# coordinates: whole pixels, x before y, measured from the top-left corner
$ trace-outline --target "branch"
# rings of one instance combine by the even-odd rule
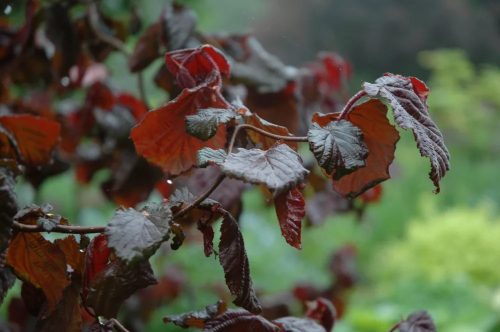
[[[288,141],[301,142],[307,142],[308,138],[305,136],[284,136],[271,133],[264,130],[248,124],[239,124],[235,129],[228,148],[228,153],[231,153],[234,147],[235,141],[238,134],[240,130],[245,129],[252,130],[261,134],[268,137],[278,140]]]
[[[353,96],[349,99],[341,112],[339,116],[339,119],[343,119],[350,111],[355,103],[361,99],[362,97],[366,96],[366,92],[364,91],[359,91]]]
[[[112,317],[109,321],[111,322],[113,327],[114,327],[118,330],[122,332],[131,332],[121,324],[117,319],[113,318]]]
[[[105,228],[104,226],[95,226],[85,227],[81,226],[61,225],[57,225],[53,227],[50,231],[46,229],[41,225],[30,225],[24,224],[14,221],[13,228],[19,231],[24,232],[30,233],[37,232],[52,232],[56,233],[77,234],[102,233],[104,232]]]

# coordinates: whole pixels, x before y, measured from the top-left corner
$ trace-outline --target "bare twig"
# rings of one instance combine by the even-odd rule
[[[102,233],[104,232],[105,228],[104,226],[94,226],[86,227],[82,226],[60,225],[55,226],[49,231],[41,225],[30,225],[24,224],[14,221],[13,228],[18,231],[30,233],[37,232],[52,232],[56,233],[77,234]]]

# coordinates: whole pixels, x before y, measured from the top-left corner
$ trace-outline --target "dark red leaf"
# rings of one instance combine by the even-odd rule
[[[83,297],[86,298],[90,285],[98,274],[105,268],[108,263],[110,257],[111,251],[107,244],[107,238],[105,234],[100,234],[92,239],[90,243],[87,248],[85,256],[85,270],[83,284]]]
[[[197,151],[204,147],[209,147],[217,149],[223,148],[226,142],[226,131],[220,128],[215,136],[205,142],[188,134],[185,129],[185,116],[196,114],[199,108],[229,108],[228,104],[217,89],[205,86],[201,86],[194,89],[185,89],[176,99],[157,109],[146,114],[142,122],[132,129],[131,136],[134,142],[137,152],[143,156],[149,161],[159,166],[166,172],[173,175],[181,173],[188,170],[196,164],[197,158]]]
[[[260,316],[252,314],[245,310],[227,310],[225,313],[206,322],[203,332],[280,332],[284,331],[271,322]]]
[[[251,113],[245,117],[245,121],[249,124],[260,129],[262,129],[273,134],[284,136],[292,136],[286,127],[276,125],[265,120],[260,117],[256,114]],[[264,150],[271,148],[276,142],[276,140],[263,135],[251,130],[247,130],[247,134],[253,142],[259,146]],[[284,142],[288,145],[293,149],[297,150],[297,142]]]
[[[412,130],[419,150],[422,156],[428,157],[431,163],[431,169],[429,176],[434,184],[436,193],[440,191],[439,183],[451,166],[449,162],[450,156],[441,133],[430,117],[426,101],[429,91],[424,83],[414,78],[409,78],[397,75],[387,74],[379,78],[373,83],[364,83],[364,90],[370,97],[381,97],[388,100],[393,110],[395,121],[401,128]]]
[[[288,317],[284,317],[273,321],[273,323],[281,327],[281,331],[286,332],[329,332],[320,325],[313,320],[305,318]]]
[[[206,257],[210,257],[213,252],[213,244],[214,232],[212,226],[208,224],[199,221],[198,224],[198,229],[203,235],[204,253]]]
[[[299,189],[295,188],[276,196],[274,200],[276,212],[280,226],[282,235],[289,244],[297,249],[301,249],[301,222],[305,215],[305,203],[302,194]]]
[[[161,22],[156,22],[149,26],[144,32],[139,39],[136,45],[132,54],[128,60],[128,65],[131,72],[137,72],[145,68],[156,59],[160,57],[160,46],[162,30],[162,26]]]
[[[308,304],[308,309],[306,313],[307,317],[314,320],[319,323],[324,327],[326,331],[331,331],[333,328],[335,322],[336,316],[335,308],[330,301],[324,298],[319,298],[313,302]]]
[[[108,318],[115,318],[123,302],[138,290],[157,283],[150,265],[146,260],[129,266],[117,259],[109,264],[99,273],[94,277],[89,286],[88,295],[84,298],[86,306],[92,308],[96,315]]]
[[[229,76],[230,70],[229,64],[222,52],[209,45],[204,45],[197,48],[185,49],[177,51],[168,52],[165,57],[167,68],[176,78],[177,84],[183,88],[193,88],[202,84],[220,84],[220,78]],[[207,107],[199,107],[202,108],[209,108]]]
[[[254,313],[259,313],[261,310],[261,306],[255,294],[250,275],[250,270],[243,239],[237,223],[231,215],[225,212],[221,228],[221,236],[219,244],[219,261],[223,268],[227,285],[232,295],[236,296],[233,303]]]

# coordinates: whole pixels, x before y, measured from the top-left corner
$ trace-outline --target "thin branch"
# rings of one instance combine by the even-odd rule
[[[261,134],[268,137],[278,140],[298,142],[307,142],[308,138],[305,136],[286,136],[274,134],[266,131],[257,127],[247,124],[239,124],[235,129],[228,148],[228,153],[231,153],[234,147],[235,141],[238,134],[240,130],[245,129],[252,130]]]
[[[99,233],[103,233],[106,228],[103,226],[93,226],[87,227],[81,226],[61,225],[57,225],[53,227],[50,231],[46,229],[41,225],[30,225],[24,224],[14,221],[13,228],[19,231],[24,232],[30,233],[37,232],[49,232],[71,234],[80,234]]]
[[[144,80],[144,76],[142,71],[139,71],[137,74],[137,81],[139,93],[140,97],[147,109],[149,109],[149,102],[148,102],[145,90]]]
[[[355,103],[361,99],[362,97],[366,96],[366,92],[362,90],[362,91],[357,92],[356,94],[349,99],[341,112],[339,116],[339,119],[343,119],[350,111]]]
[[[221,174],[207,191],[196,198],[193,202],[183,209],[176,213],[173,217],[173,219],[177,219],[181,217],[197,206],[211,194],[222,182],[225,178],[225,174]]]
[[[112,318],[108,321],[112,322],[113,326],[114,327],[118,330],[122,332],[131,332],[117,320],[118,319]]]

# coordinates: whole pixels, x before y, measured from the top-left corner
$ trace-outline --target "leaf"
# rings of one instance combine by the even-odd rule
[[[187,328],[189,327],[204,328],[206,322],[224,313],[227,309],[226,304],[222,301],[216,302],[218,303],[207,306],[204,310],[196,311],[191,312],[178,315],[175,315],[164,317],[163,321],[166,323],[170,322],[180,327]]]
[[[104,270],[108,263],[111,253],[111,251],[107,244],[107,238],[105,234],[100,234],[94,237],[87,247],[85,254],[85,261],[84,268],[82,298],[86,298],[91,284],[95,278],[100,272]]]
[[[183,49],[166,53],[165,58],[167,69],[175,76],[177,84],[183,88],[190,89],[202,85],[220,85],[221,77],[225,77],[229,76],[230,66],[227,60],[221,51],[209,45],[203,45],[196,48]],[[208,107],[199,107],[202,108],[210,108]]]
[[[76,240],[74,235],[70,235],[62,239],[58,239],[54,241],[54,242],[64,254],[66,263],[73,271],[79,278],[83,275],[84,267],[85,255],[80,249],[80,245]]]
[[[59,139],[60,131],[60,125],[56,121],[29,115],[5,115],[0,117],[0,126],[6,129],[12,136],[15,141],[15,149],[18,150],[23,162],[32,166],[38,166],[48,163],[51,159],[51,154]],[[2,156],[0,157],[15,158],[15,156]]]
[[[163,27],[163,38],[168,50],[177,50],[186,47],[194,31],[197,21],[197,17],[195,12],[186,6],[176,3],[171,4],[169,3],[163,13],[160,21]]]
[[[302,166],[302,160],[298,154],[285,144],[278,144],[266,151],[258,149],[250,149],[250,150],[239,148],[236,153],[230,153],[224,162],[220,166],[222,171],[227,175],[250,183],[266,185],[276,195],[293,188],[303,181],[309,172]]]
[[[201,140],[186,133],[185,126],[185,117],[196,113],[198,109],[209,108],[226,108],[230,106],[217,89],[213,89],[206,86],[202,86],[191,90],[185,89],[176,99],[157,109],[147,113],[143,120],[137,126],[132,129],[131,136],[134,142],[137,152],[151,162],[161,167],[164,171],[174,175],[187,171],[196,164],[197,151],[204,147],[208,147],[216,149],[223,148],[226,142],[226,130],[218,130],[215,136],[206,141]]]
[[[404,320],[398,323],[395,328],[390,331],[395,331],[396,329],[401,332],[436,332],[437,330],[431,316],[425,311],[418,311],[411,314]]]
[[[161,22],[156,22],[149,26],[140,37],[135,46],[134,50],[132,54],[128,60],[128,66],[130,71],[134,73],[140,71],[148,66],[155,60],[159,58],[160,50],[160,44],[161,40],[162,28]]]
[[[294,188],[275,197],[274,202],[282,235],[289,244],[297,249],[301,249],[301,222],[305,215],[305,204],[303,196],[299,189]]]
[[[225,213],[221,227],[221,236],[219,244],[219,261],[224,270],[226,283],[232,295],[236,297],[233,303],[254,313],[258,313],[262,310],[259,301],[256,296],[254,291],[250,274],[249,264],[244,245],[243,238],[237,223],[229,213]]]
[[[394,154],[397,143],[399,139],[399,134],[387,118],[387,108],[380,100],[372,99],[353,108],[345,118],[359,128],[363,134],[363,139],[368,149],[368,156],[366,160],[366,166],[358,169],[348,174],[337,180],[333,180],[334,189],[342,195],[351,198],[355,197],[389,178],[389,167],[394,159]],[[313,121],[321,125],[338,120],[338,113],[322,115],[316,112],[313,117]]]
[[[141,212],[131,208],[117,210],[106,228],[105,233],[108,238],[108,247],[113,249],[118,257],[129,263],[133,261],[148,259],[159,247],[162,242],[166,241],[169,237],[170,223],[172,219],[172,214],[169,208],[165,206],[160,206],[156,208],[143,209]]]
[[[245,117],[246,123],[258,128],[264,130],[273,134],[284,136],[292,136],[286,127],[276,125],[265,120],[260,117],[256,114],[253,113]],[[251,130],[247,130],[247,134],[250,138],[255,144],[260,144],[262,149],[266,150],[270,148],[275,144],[276,140],[263,135]],[[286,142],[292,149],[297,150],[297,142]]]
[[[347,174],[361,167],[365,166],[365,160],[368,154],[368,150],[363,140],[361,130],[348,121],[344,120],[340,120],[335,122],[330,122],[323,126],[314,122],[308,132],[308,138],[310,149],[313,153],[320,166],[325,170],[327,174],[332,175],[334,179],[338,179]]]
[[[17,201],[15,191],[14,192],[15,184],[14,173],[10,170],[0,166],[0,255],[2,255],[7,248],[12,235],[12,230],[13,218],[17,211]]]
[[[223,164],[225,159],[227,156],[226,152],[222,149],[215,150],[210,148],[204,148],[199,151],[198,150],[197,165],[199,167],[206,167],[212,164],[221,165]]]
[[[198,221],[198,225],[197,227],[198,229],[203,235],[204,253],[206,257],[210,257],[213,252],[213,246],[214,232],[212,226],[203,222]]]
[[[206,322],[203,332],[280,332],[284,331],[271,322],[270,322],[261,316],[254,315],[245,310],[229,310],[224,313]]]
[[[280,326],[283,332],[328,332],[326,329],[313,320],[305,318],[288,317],[284,317],[273,321],[276,325]]]
[[[75,281],[65,289],[61,300],[53,312],[44,319],[39,319],[36,324],[36,331],[45,332],[59,331],[78,332],[82,330],[82,318],[80,310],[80,296],[81,282]]]
[[[186,129],[189,134],[198,138],[205,141],[213,137],[216,133],[220,125],[227,123],[236,117],[238,115],[231,109],[219,109],[209,108],[207,109],[200,109],[197,114],[193,115],[186,116]]]
[[[450,155],[444,143],[443,136],[435,124],[430,117],[426,100],[429,91],[425,84],[415,78],[409,78],[397,75],[387,74],[379,78],[373,83],[364,83],[363,89],[370,97],[381,97],[388,100],[393,110],[395,121],[402,129],[411,129],[421,155],[429,158],[431,165],[431,169],[429,176],[435,187],[435,194],[440,191],[439,183],[451,166],[449,162]]]
[[[48,305],[47,315],[53,311],[62,297],[64,289],[71,283],[67,276],[67,267],[64,253],[59,248],[56,244],[50,242],[44,239],[40,233],[17,233],[10,243],[7,258],[7,264],[12,267],[18,277],[23,280],[32,284],[36,287],[42,289],[47,299]]]
[[[138,290],[157,283],[150,265],[148,261],[142,261],[134,265],[127,265],[117,259],[110,263],[99,273],[95,277],[90,283],[88,295],[85,299],[85,304],[94,310],[95,314],[107,318],[115,318],[123,302]]]
[[[319,298],[313,302],[308,303],[308,309],[306,313],[307,317],[314,320],[320,324],[324,327],[325,331],[332,331],[335,321],[336,317],[336,313],[335,308],[332,303],[328,300],[324,298]]]

